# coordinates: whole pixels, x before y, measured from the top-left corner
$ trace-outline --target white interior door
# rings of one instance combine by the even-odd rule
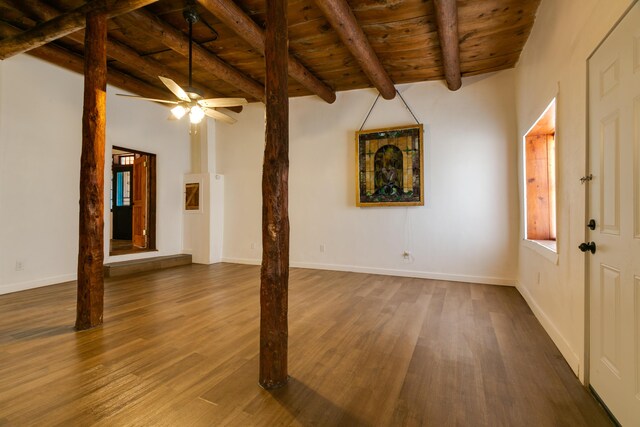
[[[637,3],[598,49],[589,62],[589,170],[593,177],[589,185],[589,216],[595,220],[595,230],[589,232],[589,239],[597,245],[594,255],[587,251],[590,283],[590,384],[623,426],[640,426],[640,106],[640,3]]]

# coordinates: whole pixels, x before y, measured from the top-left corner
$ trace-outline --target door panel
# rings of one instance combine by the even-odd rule
[[[619,141],[619,111],[616,111],[604,119],[601,124],[600,163],[600,172],[601,183],[600,187],[601,195],[600,214],[602,227],[602,231],[611,234],[619,234],[619,211],[620,193],[619,188],[620,184],[619,173],[620,146]]]
[[[600,284],[600,292],[601,312],[602,314],[600,332],[601,351],[600,358],[604,364],[608,367],[615,376],[619,378],[620,336],[620,272],[610,267],[601,265]]]
[[[593,177],[589,185],[589,217],[595,219],[597,226],[587,237],[598,246],[595,254],[587,254],[589,273],[590,364],[589,373],[590,384],[622,425],[637,425],[640,418],[640,312],[640,217],[640,78],[640,3],[637,3],[593,55],[589,62],[589,170]]]
[[[143,155],[135,159],[134,163],[133,176],[133,228],[132,232],[133,236],[132,240],[135,247],[143,248],[147,248],[147,235],[146,237],[147,224],[147,156]]]

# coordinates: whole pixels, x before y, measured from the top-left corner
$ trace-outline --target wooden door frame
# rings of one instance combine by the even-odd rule
[[[148,163],[147,167],[148,171],[147,182],[147,227],[148,231],[147,236],[147,251],[157,251],[156,242],[156,232],[157,228],[156,223],[157,214],[156,211],[157,207],[156,198],[156,154],[120,146],[112,145],[112,152],[111,163],[113,163],[113,151],[114,149],[136,154],[147,156]]]

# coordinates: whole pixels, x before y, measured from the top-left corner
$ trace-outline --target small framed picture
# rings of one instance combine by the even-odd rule
[[[196,182],[192,183],[185,183],[185,210],[190,211],[196,211],[200,210],[200,194],[199,190],[200,184],[200,183]]]

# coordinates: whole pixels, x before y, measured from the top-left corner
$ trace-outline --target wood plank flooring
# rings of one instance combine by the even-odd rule
[[[269,393],[258,387],[259,267],[217,263],[211,266],[193,265],[106,281],[105,325],[90,331],[74,332],[75,282],[0,296],[0,425],[44,425],[273,426],[277,425],[360,426],[601,426],[612,425],[601,407],[578,381],[515,288],[292,268],[290,282],[289,366],[290,382],[286,387]]]

